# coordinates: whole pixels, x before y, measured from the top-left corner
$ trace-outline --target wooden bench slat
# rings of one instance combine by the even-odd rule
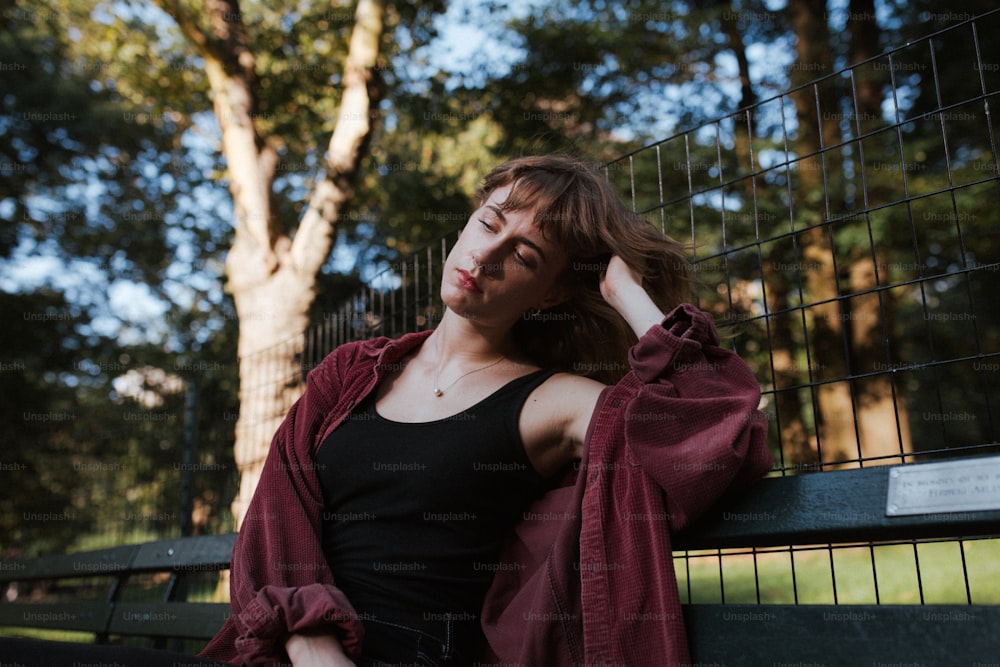
[[[885,512],[890,466],[807,474],[761,480],[744,494],[721,501],[688,529],[675,536],[673,543],[676,550],[692,550],[757,546],[757,547],[940,538],[1000,535],[1000,510],[960,512],[888,517]]]
[[[131,569],[135,572],[175,570],[188,572],[198,570],[213,571],[228,569],[236,536],[235,532],[229,534],[191,537],[163,540],[139,545]]]
[[[105,631],[111,614],[112,606],[108,602],[89,601],[83,602],[33,603],[0,603],[0,626],[24,628],[36,628],[66,630],[100,633]]]
[[[210,639],[221,627],[230,614],[230,605],[226,603],[158,602],[122,602],[117,604],[109,625],[109,633],[113,635],[195,639]]]
[[[921,606],[885,605],[742,605],[695,604],[683,606],[694,664],[740,666],[815,664],[828,665],[943,665],[958,664],[956,656],[962,656],[962,664],[995,663],[998,655],[996,628],[1000,627],[1000,606],[925,605]]]
[[[86,577],[101,575],[115,576],[129,571],[138,549],[138,545],[127,545],[91,551],[63,554],[27,559],[21,559],[6,561],[0,571],[0,582],[66,578],[75,576]]]

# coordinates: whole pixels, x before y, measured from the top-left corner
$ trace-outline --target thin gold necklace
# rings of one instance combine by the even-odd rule
[[[445,391],[450,389],[462,379],[471,374],[486,370],[498,364],[506,358],[506,355],[502,355],[500,358],[482,367],[471,370],[461,375],[455,380],[445,387],[443,389],[439,387],[439,381],[440,365],[436,366],[434,380],[433,393],[435,397],[442,397]]]
[[[439,398],[444,397],[444,393],[456,385],[463,378],[467,375],[484,371],[488,368],[492,368],[508,357],[505,354],[495,361],[491,362],[480,368],[474,368],[470,371],[467,371],[458,376],[453,382],[443,389],[438,386],[438,382],[441,378],[441,363],[440,360],[434,370],[434,395]],[[441,360],[441,344],[439,340],[438,345],[438,359]]]

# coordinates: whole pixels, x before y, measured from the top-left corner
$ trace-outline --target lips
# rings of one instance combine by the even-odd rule
[[[468,272],[462,269],[457,269],[456,271],[458,283],[467,290],[478,293],[482,293],[482,292],[475,278]]]

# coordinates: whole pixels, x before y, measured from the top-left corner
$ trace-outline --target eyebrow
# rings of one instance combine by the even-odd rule
[[[544,262],[548,260],[543,249],[536,243],[527,237],[519,236],[519,240],[531,248],[539,254]],[[507,221],[502,209],[500,207],[493,205],[487,205],[486,208],[488,208],[494,212],[501,222],[506,223]]]

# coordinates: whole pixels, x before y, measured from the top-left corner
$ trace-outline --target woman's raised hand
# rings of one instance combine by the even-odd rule
[[[628,323],[637,337],[641,337],[651,327],[663,321],[665,315],[649,296],[642,284],[642,276],[618,256],[614,255],[610,260],[607,268],[601,278],[600,285],[602,296]]]

